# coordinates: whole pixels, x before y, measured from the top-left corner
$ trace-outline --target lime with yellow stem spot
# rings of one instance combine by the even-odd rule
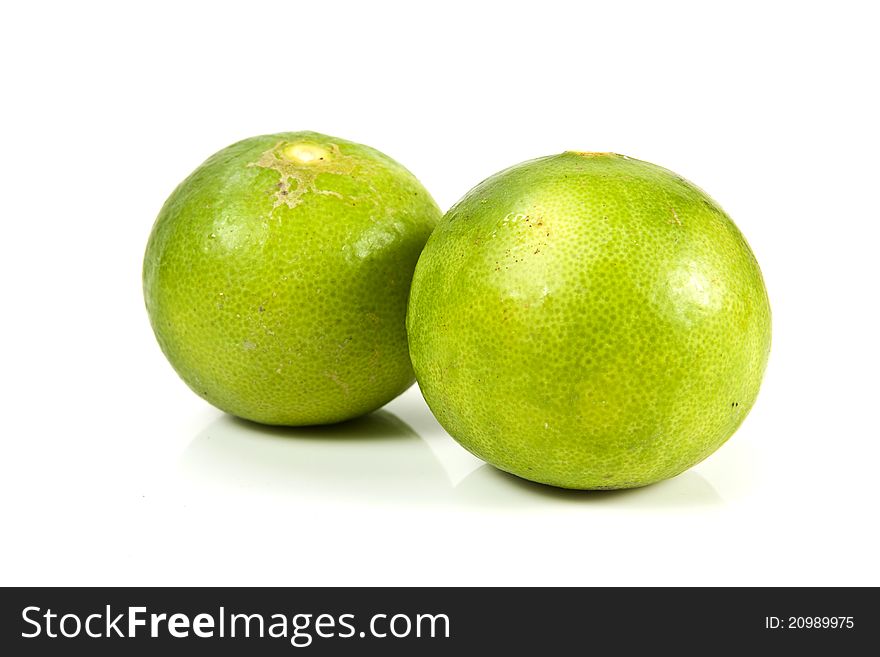
[[[247,138],[216,153],[195,170],[168,198],[153,227],[144,257],[143,282],[147,310],[159,344],[176,371],[194,391],[219,408],[240,417],[268,424],[299,425],[334,423],[361,415],[380,407],[406,389],[414,381],[405,334],[405,311],[412,273],[419,254],[441,214],[428,192],[408,170],[376,149],[313,132],[293,132]]]

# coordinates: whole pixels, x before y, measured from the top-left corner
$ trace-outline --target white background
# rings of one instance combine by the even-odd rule
[[[0,584],[314,584],[796,584],[880,585],[877,475],[880,462],[878,150],[878,44],[872,3],[712,3],[314,2],[181,3],[7,3],[0,12],[0,181],[3,406],[0,490]],[[212,152],[254,133],[311,129],[375,146],[411,168],[445,209],[481,179],[515,162],[564,150],[615,151],[670,167],[710,192],[740,225],[763,267],[774,313],[774,343],[766,379],[755,410],[732,440],[710,459],[672,481],[627,493],[571,493],[528,484],[487,467],[456,445],[434,421],[415,387],[378,414],[352,427],[287,434],[235,422],[190,393],[165,361],[151,333],[141,295],[141,257],[156,212],[175,185]]]

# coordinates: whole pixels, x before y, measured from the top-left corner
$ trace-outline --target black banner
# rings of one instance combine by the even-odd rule
[[[504,589],[418,588],[20,588],[2,589],[0,650],[7,655],[60,655],[75,650],[94,655],[187,654],[258,655],[313,654],[449,655],[461,650],[489,649],[493,652],[548,654],[547,650],[564,648],[582,654],[601,651],[622,654],[651,650],[693,654],[756,648],[815,651],[847,655],[877,642],[880,612],[875,589],[806,588],[796,589],[622,588],[508,588]]]

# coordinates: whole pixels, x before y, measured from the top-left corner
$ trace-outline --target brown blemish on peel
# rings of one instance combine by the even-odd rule
[[[250,163],[247,167],[258,167],[278,171],[281,180],[275,185],[273,208],[283,205],[293,208],[299,205],[304,195],[310,193],[332,196],[342,199],[343,195],[335,191],[317,188],[318,175],[325,173],[344,175],[350,175],[355,169],[358,163],[353,157],[343,154],[336,144],[316,144],[308,141],[296,142],[281,141],[263,153],[257,161]]]

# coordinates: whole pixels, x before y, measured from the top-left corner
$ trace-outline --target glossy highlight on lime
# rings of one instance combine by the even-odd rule
[[[162,208],[151,233],[144,260],[143,282],[146,305],[159,345],[180,376],[198,394],[222,410],[246,419],[269,424],[298,425],[334,423],[368,413],[394,398],[414,381],[405,336],[405,311],[412,273],[420,251],[441,215],[431,196],[407,169],[373,148],[312,132],[295,132],[258,136],[238,142],[211,156],[175,189]]]
[[[407,322],[411,358],[423,395],[441,424],[468,450],[504,471],[535,481],[567,488],[602,489],[638,487],[675,476],[713,453],[734,433],[754,404],[767,362],[771,336],[770,306],[758,262],[735,224],[705,192],[674,173],[649,163],[611,153],[567,152],[514,165],[476,186],[445,215],[420,257],[413,280]]]

